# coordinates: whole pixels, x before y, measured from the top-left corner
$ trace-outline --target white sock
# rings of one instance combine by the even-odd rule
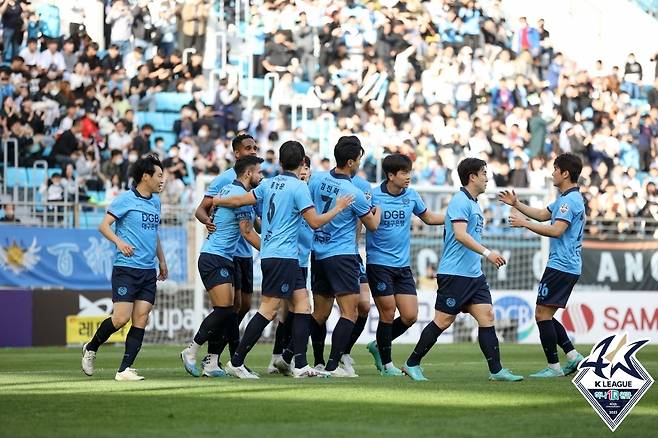
[[[272,362],[277,359],[282,358],[282,355],[280,354],[272,354],[272,359],[271,357]]]
[[[187,349],[190,354],[195,355],[197,354],[199,349],[202,346],[196,343],[197,342],[192,341],[189,345]]]
[[[560,363],[556,363],[554,364],[548,364],[548,367],[555,371],[561,371],[561,368]]]
[[[578,352],[575,348],[567,353],[566,354],[568,360],[574,360],[578,357],[579,353]]]
[[[390,362],[384,365],[384,369],[387,370],[393,368],[394,368],[394,366],[393,362]]]
[[[209,362],[211,366],[211,368],[218,368],[219,356],[218,354],[209,354]]]

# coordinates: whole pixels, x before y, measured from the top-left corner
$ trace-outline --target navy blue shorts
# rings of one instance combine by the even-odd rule
[[[392,267],[374,264],[368,264],[366,267],[370,289],[373,297],[382,296],[389,296],[397,294],[401,294],[416,295],[416,285],[410,267]]]
[[[356,294],[360,294],[360,285],[359,281],[360,273],[359,261],[357,255],[339,255],[320,260],[312,260],[312,289],[313,293],[332,297],[337,295]]]
[[[456,315],[465,310],[466,306],[472,304],[492,304],[490,289],[485,276],[475,277],[474,278],[454,275],[445,275],[439,274],[437,277],[438,289],[435,309],[447,314]]]
[[[303,277],[305,286],[307,283],[308,275],[308,271],[309,271],[308,267],[300,267]]]
[[[540,281],[538,289],[538,294],[536,304],[553,307],[565,308],[571,293],[579,278],[579,275],[568,273],[547,267]]]
[[[302,270],[299,266],[298,260],[294,259],[272,258],[261,259],[262,281],[262,295],[272,297],[288,299],[292,297],[293,291],[306,288],[306,282]]]
[[[235,290],[245,294],[253,294],[253,257],[233,257],[234,269],[234,277],[233,281]]]
[[[113,266],[111,281],[113,294],[112,299],[113,302],[133,302],[137,300],[146,301],[154,305],[156,294],[156,282],[157,278],[156,269],[143,269],[120,266]]]
[[[203,283],[206,290],[209,291],[216,286],[234,282],[234,265],[233,261],[224,257],[215,254],[205,253],[201,252],[199,256],[198,261],[198,269]]]
[[[359,281],[360,284],[369,284],[368,278],[367,275],[366,268],[360,255],[358,255],[359,265],[360,270]]]

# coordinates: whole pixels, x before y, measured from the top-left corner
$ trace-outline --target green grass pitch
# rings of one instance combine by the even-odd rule
[[[88,379],[80,370],[80,349],[74,348],[0,349],[0,437],[193,437],[203,436],[226,437],[356,437],[375,436],[422,437],[596,437],[613,435],[567,378],[552,380],[528,380],[518,383],[488,382],[486,366],[477,345],[443,344],[435,347],[422,364],[430,382],[416,383],[407,378],[379,377],[363,345],[357,345],[353,355],[357,362],[358,379],[324,379],[300,380],[264,374],[272,345],[257,345],[246,362],[264,377],[258,380],[192,378],[183,371],[178,354],[180,347],[144,345],[135,366],[147,379],[141,382],[114,382],[113,377],[124,348],[104,345],[99,352],[96,375]],[[658,437],[658,387],[656,383],[616,431],[615,437]],[[504,344],[502,348],[503,365],[526,376],[544,366],[541,346]],[[637,356],[653,377],[658,379],[658,346],[647,346]],[[412,345],[394,345],[394,358],[400,366]],[[580,352],[589,353],[589,347],[580,346]]]

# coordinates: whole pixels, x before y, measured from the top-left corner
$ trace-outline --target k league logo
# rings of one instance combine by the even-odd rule
[[[651,386],[655,382],[635,356],[637,352],[649,341],[645,338],[634,342],[628,342],[627,334],[610,336],[594,346],[590,354],[579,366],[579,372],[572,382],[613,432],[617,428]]]

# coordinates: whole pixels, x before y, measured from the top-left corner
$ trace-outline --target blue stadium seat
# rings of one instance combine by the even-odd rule
[[[265,96],[265,92],[270,90],[271,84],[271,80],[266,82],[264,78],[252,78],[251,86],[252,92],[253,97],[261,97]],[[248,94],[249,86],[249,80],[245,79],[240,82],[240,93],[245,96]]]
[[[181,107],[186,104],[190,102],[192,98],[191,94],[186,93],[166,92],[155,93],[156,111],[165,111],[176,112],[180,111]]]
[[[24,187],[28,186],[28,177],[26,169],[22,167],[7,167],[5,176],[7,181],[7,187]]]
[[[105,212],[101,210],[97,210],[93,211],[89,211],[85,212],[83,211],[80,218],[80,226],[83,228],[97,228],[101,223],[105,215]]]
[[[48,171],[48,175],[49,179],[53,174],[58,173],[61,175],[63,175],[63,170],[60,168],[49,168]]]
[[[312,86],[311,82],[305,81],[295,81],[297,82],[293,82],[292,87],[294,92],[298,94],[306,94],[308,91]]]
[[[181,118],[180,113],[161,113],[162,119],[162,123],[161,127],[156,127],[155,130],[164,131],[173,131],[174,123]]]
[[[41,167],[36,168],[27,168],[28,183],[28,187],[34,188],[39,187],[44,183],[47,176],[47,172],[45,168]]]

